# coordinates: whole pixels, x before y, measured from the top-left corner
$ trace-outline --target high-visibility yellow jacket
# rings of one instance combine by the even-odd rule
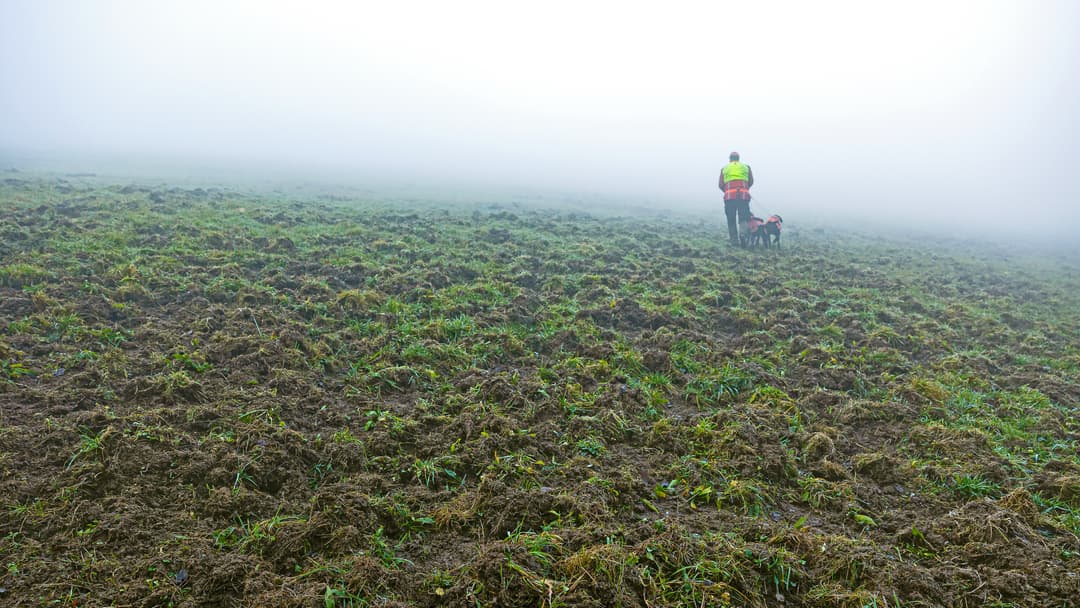
[[[731,181],[735,180],[750,181],[750,167],[747,165],[738,161],[731,161],[728,165],[723,168],[722,172],[723,182],[726,184]]]
[[[749,188],[753,185],[753,174],[750,166],[738,161],[732,161],[722,169],[719,186],[724,192],[724,200],[750,200]]]

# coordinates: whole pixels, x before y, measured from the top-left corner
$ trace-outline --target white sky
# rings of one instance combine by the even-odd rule
[[[438,2],[46,1],[0,0],[0,155],[29,151],[199,158],[208,163],[245,162],[435,180],[460,180],[639,194],[673,202],[717,204],[716,174],[734,148],[754,167],[761,211],[832,209],[897,218],[944,211],[963,216],[980,211],[1010,225],[1018,212],[1077,225],[1078,102],[1080,3],[1063,1],[871,1],[607,2]]]

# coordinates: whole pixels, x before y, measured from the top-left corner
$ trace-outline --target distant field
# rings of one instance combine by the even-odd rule
[[[0,185],[0,606],[658,606],[771,607],[1076,606],[1080,593],[1080,293],[1078,261],[1014,254],[1001,247],[873,237],[788,224],[782,252],[729,250],[716,219],[548,209],[531,205],[298,199],[162,186],[127,186],[3,174]]]

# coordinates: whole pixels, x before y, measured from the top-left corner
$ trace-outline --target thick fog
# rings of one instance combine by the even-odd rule
[[[720,208],[717,174],[733,149],[755,170],[755,211],[834,221],[874,219],[919,227],[951,226],[960,231],[1009,231],[1023,239],[1078,230],[1078,96],[1080,8],[1070,0],[1031,2],[950,1],[690,2],[504,2],[39,1],[2,0],[0,8],[0,167],[68,162],[93,171],[96,159],[111,159],[136,171],[150,161],[206,167],[265,168],[268,174],[312,172],[345,182],[379,178],[420,181],[448,189],[499,185],[611,194],[693,209]]]

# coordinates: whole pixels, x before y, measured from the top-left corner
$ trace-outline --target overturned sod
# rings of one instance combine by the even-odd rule
[[[273,606],[1064,606],[1080,597],[1080,417],[1080,280],[1075,261],[1000,256],[994,246],[806,233],[786,242],[781,258],[728,249],[715,222],[509,205],[296,200],[219,190],[116,186],[88,181],[22,178],[0,184],[0,544],[4,606],[76,605]]]

